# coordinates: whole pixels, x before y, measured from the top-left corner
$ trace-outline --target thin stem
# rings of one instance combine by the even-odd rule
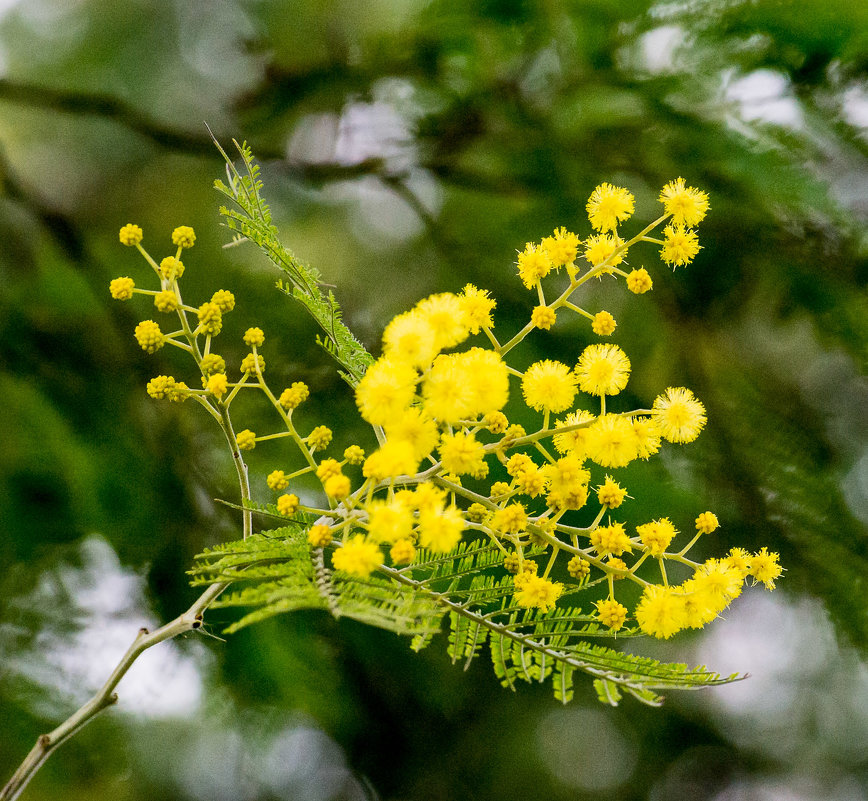
[[[35,744],[16,771],[0,792],[0,801],[14,801],[19,798],[29,782],[58,746],[74,735],[102,711],[117,702],[118,698],[115,688],[136,660],[144,651],[157,644],[201,627],[203,613],[228,585],[227,581],[210,585],[189,609],[173,620],[152,632],[144,628],[140,629],[135,638],[104,684],[94,696],[51,732],[39,736]]]

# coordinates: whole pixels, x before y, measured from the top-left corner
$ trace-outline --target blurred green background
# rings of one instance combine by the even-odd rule
[[[120,686],[121,703],[57,752],[27,790],[27,799],[524,799],[841,800],[868,799],[868,521],[866,231],[868,211],[868,6],[846,0],[728,1],[388,0],[0,0],[0,685],[0,781],[7,779],[39,734],[54,727],[101,683],[138,628],[172,618],[194,599],[183,573],[201,548],[238,535],[237,520],[212,498],[234,498],[233,472],[216,431],[197,408],[154,403],[143,392],[150,376],[187,370],[176,354],[144,355],[131,337],[135,322],[150,315],[146,301],[111,302],[106,283],[119,274],[145,281],[147,266],[116,240],[120,225],[138,222],[156,255],[166,255],[174,226],[194,225],[199,242],[186,258],[185,299],[199,303],[220,287],[234,290],[239,299],[219,346],[227,358],[241,353],[240,333],[255,323],[269,335],[264,352],[274,376],[310,383],[307,425],[323,422],[314,409],[330,403],[340,445],[362,438],[348,391],[313,340],[313,325],[273,289],[274,269],[250,246],[225,250],[212,182],[223,170],[204,123],[224,142],[246,138],[261,159],[268,198],[286,243],[334,284],[348,323],[374,352],[385,321],[431,291],[458,290],[468,281],[495,292],[501,329],[517,328],[529,315],[529,297],[515,276],[515,251],[562,224],[586,236],[584,201],[601,180],[631,187],[640,221],[656,217],[658,188],[679,174],[711,194],[712,212],[699,230],[703,248],[693,265],[671,274],[651,249],[633,256],[655,276],[654,292],[638,298],[607,282],[593,287],[586,306],[611,310],[635,370],[625,402],[647,403],[667,384],[691,386],[709,409],[710,425],[693,447],[672,449],[628,477],[638,515],[669,515],[682,530],[707,507],[724,523],[705,556],[739,545],[778,549],[787,571],[775,594],[750,590],[706,633],[647,648],[648,653],[753,675],[740,685],[669,698],[663,710],[600,707],[584,681],[570,706],[556,705],[547,686],[503,690],[482,658],[466,673],[447,662],[443,639],[416,656],[395,636],[313,614],[275,619],[227,639],[191,638],[149,650]],[[574,323],[537,336],[519,357],[574,359],[593,335]],[[256,449],[253,470],[272,469],[279,450]],[[208,614],[212,634],[232,619],[228,611]]]

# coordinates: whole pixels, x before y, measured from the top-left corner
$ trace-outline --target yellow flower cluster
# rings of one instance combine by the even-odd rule
[[[296,445],[299,467],[272,470],[265,480],[280,516],[313,515],[307,538],[311,548],[327,549],[333,569],[363,577],[384,566],[410,565],[423,555],[448,553],[466,537],[486,537],[502,552],[504,568],[514,576],[513,605],[551,611],[566,591],[602,585],[609,591],[595,602],[596,619],[614,634],[633,620],[642,633],[665,638],[682,629],[702,626],[719,615],[750,579],[771,589],[782,571],[776,553],[733,550],[724,558],[695,563],[686,556],[695,541],[720,527],[712,511],[699,514],[693,539],[673,551],[678,532],[668,517],[630,525],[620,511],[630,497],[622,483],[608,473],[658,453],[663,443],[684,444],[696,440],[707,422],[705,407],[687,387],[667,387],[648,408],[615,410],[611,407],[628,385],[633,365],[623,349],[609,342],[589,344],[570,364],[551,359],[538,360],[521,371],[507,362],[508,353],[534,331],[549,331],[567,313],[589,320],[592,334],[610,338],[618,325],[608,310],[585,311],[573,299],[589,278],[623,278],[629,292],[643,295],[653,287],[647,269],[622,270],[628,251],[643,242],[659,244],[662,261],[675,266],[688,264],[700,250],[694,229],[708,211],[708,196],[678,178],[660,191],[664,215],[630,239],[618,231],[635,213],[636,199],[627,189],[604,183],[593,190],[586,207],[592,232],[585,241],[562,227],[523,249],[517,259],[519,279],[539,296],[526,326],[508,340],[499,339],[494,320],[496,304],[488,292],[469,284],[459,293],[435,293],[393,319],[384,329],[381,354],[357,384],[354,397],[361,417],[372,427],[379,446],[368,454],[358,444],[342,445],[342,459],[327,454],[336,436],[328,425],[315,425],[305,436],[293,421],[293,411],[310,397],[309,386],[298,380],[275,395],[265,382],[264,331],[250,326],[242,338],[251,351],[241,360],[239,381],[229,381],[225,359],[211,352],[211,341],[222,329],[222,316],[235,308],[235,296],[221,289],[198,308],[183,305],[177,286],[182,274],[181,251],[194,245],[196,233],[182,225],[171,236],[177,251],[158,264],[141,249],[141,228],[125,226],[119,238],[143,252],[159,278],[159,291],[138,289],[131,277],[117,278],[110,285],[111,296],[124,301],[136,293],[153,294],[158,310],[177,313],[181,330],[165,335],[153,320],[136,327],[136,340],[150,353],[169,343],[191,352],[201,372],[203,390],[194,390],[168,376],[158,376],[147,385],[152,398],[194,398],[228,426],[230,405],[242,388],[259,389],[273,405],[278,432],[258,435],[248,429],[230,435],[238,456],[260,443],[286,437]],[[318,477],[324,501],[304,501],[286,489],[306,473]],[[632,613],[615,595],[616,579],[640,584],[644,592]],[[539,421],[529,430],[511,421],[504,411],[511,396],[524,401],[524,417]],[[557,298],[547,302],[543,280],[561,282]],[[668,573],[685,572],[680,584],[670,584]],[[663,240],[649,235],[654,226],[663,226]],[[545,569],[531,557],[546,551]]]

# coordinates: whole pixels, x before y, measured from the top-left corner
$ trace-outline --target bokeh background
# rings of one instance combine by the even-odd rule
[[[184,573],[201,548],[238,535],[238,520],[213,498],[234,499],[233,474],[217,434],[197,408],[154,403],[143,392],[148,377],[187,370],[176,354],[143,355],[131,336],[148,303],[112,303],[106,283],[119,274],[145,279],[147,267],[116,240],[119,226],[136,221],[160,256],[175,225],[194,225],[199,243],[188,255],[185,298],[201,302],[219,287],[235,290],[240,305],[227,319],[221,353],[241,354],[240,332],[256,323],[268,333],[265,355],[274,375],[311,384],[310,426],[326,403],[342,446],[362,437],[347,389],[315,343],[313,325],[273,289],[275,270],[251,246],[226,250],[212,182],[223,170],[204,123],[224,142],[247,138],[262,161],[266,191],[286,243],[334,284],[348,323],[375,353],[384,322],[426,294],[474,284],[495,292],[501,329],[519,327],[530,313],[529,297],[515,276],[515,251],[563,224],[585,236],[584,201],[601,180],[631,187],[640,220],[654,219],[658,188],[679,174],[711,194],[713,210],[699,231],[703,248],[693,265],[672,274],[650,249],[631,258],[654,275],[655,289],[638,298],[605,281],[592,289],[586,305],[612,311],[635,370],[626,400],[646,403],[668,384],[691,386],[709,407],[710,425],[693,447],[672,449],[628,477],[634,506],[688,530],[697,512],[712,507],[724,523],[705,556],[739,545],[778,549],[787,571],[775,594],[754,588],[708,631],[650,648],[655,655],[753,674],[737,686],[670,697],[660,711],[625,700],[617,710],[599,706],[583,681],[571,706],[555,704],[546,686],[503,690],[482,658],[466,673],[446,659],[443,637],[417,656],[398,637],[317,614],[295,614],[219,639],[230,612],[209,613],[209,633],[149,650],[120,686],[121,702],[57,752],[27,790],[26,799],[184,800],[497,799],[852,801],[868,798],[868,536],[866,217],[868,213],[868,6],[850,1],[478,0],[0,0],[0,781],[5,781],[41,732],[54,728],[101,683],[137,629],[173,618],[195,598]],[[571,323],[535,337],[519,357],[573,360],[593,335]],[[280,451],[260,447],[253,454],[253,472],[272,469]]]

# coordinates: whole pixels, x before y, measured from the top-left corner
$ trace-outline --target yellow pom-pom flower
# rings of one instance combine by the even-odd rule
[[[239,450],[250,450],[254,449],[256,442],[256,436],[254,432],[248,429],[246,429],[236,434],[236,443]]]
[[[260,373],[264,373],[266,368],[265,358],[260,354],[249,353],[243,358],[240,364],[240,370],[244,373],[254,374],[258,372]]]
[[[179,226],[173,230],[171,238],[173,243],[177,246],[187,249],[193,247],[196,239],[196,236],[193,228],[188,226]]]
[[[687,626],[687,619],[684,596],[672,588],[656,585],[649,585],[645,589],[635,612],[635,616],[640,629],[645,633],[660,639],[667,639]]]
[[[568,563],[567,566],[568,573],[574,578],[581,580],[583,580],[589,576],[590,572],[590,563],[585,559],[577,555],[571,558]]]
[[[176,294],[173,290],[169,289],[158,292],[154,297],[154,305],[159,312],[168,313],[177,310],[179,305],[178,299]]]
[[[753,576],[757,581],[763,583],[767,589],[775,589],[775,580],[781,576],[783,569],[778,562],[779,558],[779,554],[768,552],[767,548],[763,547],[760,551],[752,556],[750,560],[749,575]]]
[[[687,187],[683,178],[680,177],[664,185],[658,199],[663,203],[665,212],[672,215],[672,221],[676,224],[692,227],[697,225],[706,215],[709,208],[708,194],[692,187]]]
[[[535,307],[532,312],[531,318],[531,322],[533,326],[542,330],[548,330],[552,328],[556,321],[556,312],[551,307],[539,305]]]
[[[700,533],[709,534],[719,528],[719,521],[715,514],[709,511],[707,511],[700,514],[695,521],[695,526]]]
[[[633,214],[635,206],[634,196],[626,188],[616,187],[607,183],[603,183],[595,188],[588,201],[586,207],[591,225],[595,230],[602,232],[613,231],[619,223],[627,219]]]
[[[636,530],[643,545],[650,555],[656,557],[662,556],[678,532],[673,525],[666,517],[637,526]]]
[[[440,437],[436,423],[422,410],[416,407],[411,407],[403,412],[400,416],[386,424],[384,428],[389,440],[397,440],[408,442],[412,447],[414,455],[417,459],[422,460],[432,452],[439,442]]]
[[[383,555],[377,545],[369,540],[363,535],[356,535],[344,543],[342,547],[337,549],[332,556],[333,565],[336,570],[340,570],[350,574],[366,577],[382,562]]]
[[[406,441],[395,440],[387,442],[365,460],[363,467],[363,476],[379,481],[404,475],[413,475],[418,469],[419,461],[415,456],[412,445]]]
[[[282,491],[289,485],[289,481],[284,471],[280,470],[273,470],[266,478],[267,487],[275,491]]]
[[[425,548],[435,553],[445,553],[452,550],[459,542],[465,526],[465,522],[461,512],[457,507],[452,506],[438,511],[420,511],[418,532],[420,545]]]
[[[604,599],[595,603],[597,610],[597,616],[601,623],[613,631],[617,631],[622,628],[626,620],[628,612],[628,609],[614,599]]]
[[[369,537],[377,542],[394,543],[411,537],[413,522],[412,511],[405,505],[399,502],[393,501],[373,501],[368,507],[368,529]]]
[[[300,501],[298,497],[294,494],[284,494],[279,497],[276,503],[279,514],[286,516],[292,516],[298,510]]]
[[[370,366],[356,389],[356,401],[362,416],[366,421],[374,425],[385,425],[409,407],[414,397],[416,383],[418,378],[416,370],[411,365],[382,358]]]
[[[227,376],[223,373],[216,373],[209,376],[205,381],[205,387],[207,391],[219,399],[225,395],[228,389],[228,381]]]
[[[635,433],[629,419],[616,415],[607,414],[597,418],[588,430],[586,441],[586,449],[588,458],[603,467],[612,468],[624,467],[638,457]]]
[[[399,539],[390,549],[389,554],[393,564],[409,564],[413,562],[416,554],[416,549],[413,543],[410,539]]]
[[[518,254],[518,274],[525,286],[530,289],[536,286],[538,280],[544,277],[552,270],[554,265],[547,249],[533,243],[527,243],[524,251]]]
[[[331,528],[327,525],[323,524],[315,524],[310,528],[307,538],[310,545],[315,548],[323,548],[329,545],[332,541],[333,537]]]
[[[352,445],[345,448],[343,455],[348,464],[355,465],[362,464],[365,458],[365,451],[359,445]]]
[[[143,232],[140,226],[133,224],[126,224],[119,230],[119,239],[122,244],[126,246],[134,246],[139,244],[143,238]]]
[[[216,290],[212,296],[211,302],[216,304],[224,314],[233,310],[235,306],[235,298],[232,292],[227,290]]]
[[[395,362],[402,362],[423,369],[429,366],[438,352],[435,342],[435,332],[433,327],[423,314],[416,309],[396,316],[386,327],[383,334],[383,351],[385,356]]]
[[[629,291],[635,294],[643,294],[651,290],[653,285],[652,279],[646,269],[641,268],[632,270],[627,276],[626,280],[626,284]]]
[[[214,336],[219,334],[222,329],[222,313],[220,307],[216,304],[212,302],[206,302],[198,308],[197,313],[199,324],[199,330],[205,334]]]
[[[599,336],[609,336],[615,331],[617,324],[613,316],[607,311],[604,310],[597,313],[592,320],[592,331]]]
[[[339,500],[346,498],[350,494],[351,488],[351,482],[349,477],[342,474],[337,474],[327,479],[322,486],[327,496]]]
[[[561,226],[553,231],[553,235],[543,239],[541,245],[548,255],[555,268],[571,264],[576,260],[580,240],[578,236]]]
[[[552,609],[563,592],[563,585],[532,574],[526,574],[527,578],[522,582],[520,587],[515,594],[515,600],[518,605],[525,608],[537,608],[545,612]]]
[[[623,262],[627,250],[622,250],[616,254],[616,250],[625,243],[617,234],[602,234],[589,237],[585,242],[584,256],[593,266],[597,267],[608,261],[607,268],[617,266]]]
[[[149,381],[146,386],[147,394],[152,398],[160,400],[165,399],[169,399],[172,397],[176,384],[174,377],[161,375],[154,378]]]
[[[183,276],[185,268],[184,264],[178,259],[172,256],[168,256],[160,262],[159,272],[161,277],[167,281],[172,281]]]
[[[477,334],[483,328],[493,328],[492,313],[497,303],[486,290],[481,290],[471,284],[467,284],[459,297],[464,313],[467,326],[470,334]]]
[[[556,433],[553,437],[553,442],[557,451],[562,454],[571,454],[580,459],[584,459],[586,455],[586,439],[589,426],[596,416],[585,410],[580,410],[569,414],[563,419],[556,420],[555,429],[567,428],[572,426],[585,424],[584,426],[564,433]]]
[[[625,388],[629,379],[631,367],[629,359],[621,348],[612,344],[592,344],[582,352],[575,371],[580,389],[584,392],[598,396],[618,394]]]
[[[130,300],[133,295],[133,291],[135,284],[134,280],[129,277],[119,277],[112,280],[109,285],[109,290],[112,298],[118,300]]]
[[[319,425],[314,428],[305,440],[312,451],[325,450],[332,441],[333,433],[326,425]]]
[[[664,243],[660,253],[661,259],[668,264],[674,267],[689,264],[701,248],[698,242],[698,238],[695,232],[681,225],[673,224],[664,228]]]
[[[527,513],[523,504],[519,503],[513,503],[495,512],[491,520],[490,525],[494,531],[509,534],[515,534],[525,530],[527,523]]]
[[[245,344],[251,347],[261,347],[264,343],[265,338],[262,329],[257,327],[251,327],[246,330],[243,336],[243,340]]]
[[[279,405],[287,411],[290,411],[296,408],[309,397],[309,390],[307,386],[304,382],[294,382],[290,387],[283,390],[278,400]]]
[[[467,317],[462,301],[457,295],[450,293],[440,293],[428,297],[417,304],[415,310],[430,327],[433,333],[433,345],[437,351],[457,345],[464,341],[469,335],[469,329]]]
[[[621,523],[616,522],[605,526],[599,526],[590,533],[590,543],[596,549],[598,554],[619,556],[625,553],[633,553],[630,539]]]
[[[134,336],[141,348],[147,353],[152,354],[164,346],[166,339],[157,323],[151,320],[146,320],[139,323],[134,330]]]
[[[484,455],[484,446],[476,438],[472,432],[460,430],[451,434],[447,433],[442,436],[439,449],[443,470],[458,475],[475,474],[482,468]]]
[[[559,412],[568,408],[572,403],[576,393],[576,375],[563,363],[551,360],[543,360],[535,363],[528,368],[522,379],[522,391],[526,404],[537,411]]]
[[[209,376],[218,373],[224,373],[226,369],[225,359],[221,356],[214,353],[210,353],[202,358],[200,365],[200,369],[204,375]]]
[[[688,388],[669,388],[655,399],[652,410],[653,420],[662,437],[671,443],[687,443],[695,440],[704,427],[707,420],[704,406]]]

